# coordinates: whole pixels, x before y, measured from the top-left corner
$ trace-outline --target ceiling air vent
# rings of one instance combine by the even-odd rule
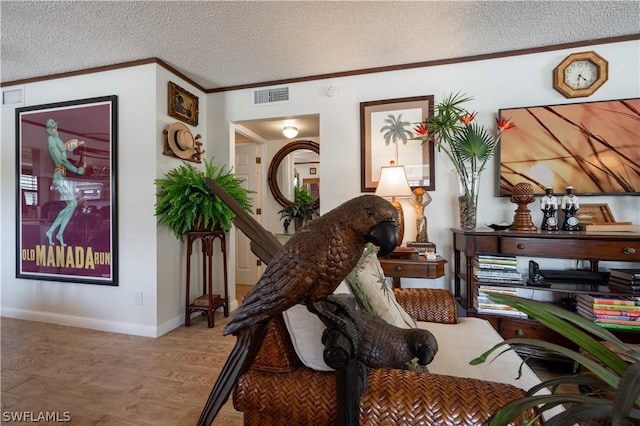
[[[276,87],[272,88],[264,89],[259,89],[252,91],[252,105],[261,105],[279,103],[284,103],[289,101],[289,87]]]

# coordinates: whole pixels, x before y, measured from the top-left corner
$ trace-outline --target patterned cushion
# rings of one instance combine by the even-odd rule
[[[370,243],[365,249],[363,255],[354,270],[348,275],[347,280],[356,296],[361,307],[375,315],[380,317],[388,323],[400,328],[416,328],[416,323],[412,317],[399,305],[393,292],[388,283],[374,249]]]

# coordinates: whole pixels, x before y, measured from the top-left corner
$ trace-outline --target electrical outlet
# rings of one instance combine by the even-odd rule
[[[135,295],[135,300],[134,302],[135,306],[142,306],[143,304],[143,292],[136,292]]]
[[[35,289],[36,295],[42,296],[42,282],[38,281],[37,281],[35,285]]]

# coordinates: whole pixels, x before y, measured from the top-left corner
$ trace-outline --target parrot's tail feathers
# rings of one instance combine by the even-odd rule
[[[267,329],[265,325],[260,324],[248,329],[242,330],[238,335],[236,344],[230,354],[214,386],[204,407],[197,425],[200,426],[210,426],[222,407],[227,401],[238,379],[251,365],[261,347]]]

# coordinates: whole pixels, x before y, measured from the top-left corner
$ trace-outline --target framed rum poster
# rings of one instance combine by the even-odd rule
[[[95,98],[16,108],[16,204],[17,208],[16,245],[16,278],[108,285],[117,285],[117,223],[116,192],[117,96],[107,96]]]

